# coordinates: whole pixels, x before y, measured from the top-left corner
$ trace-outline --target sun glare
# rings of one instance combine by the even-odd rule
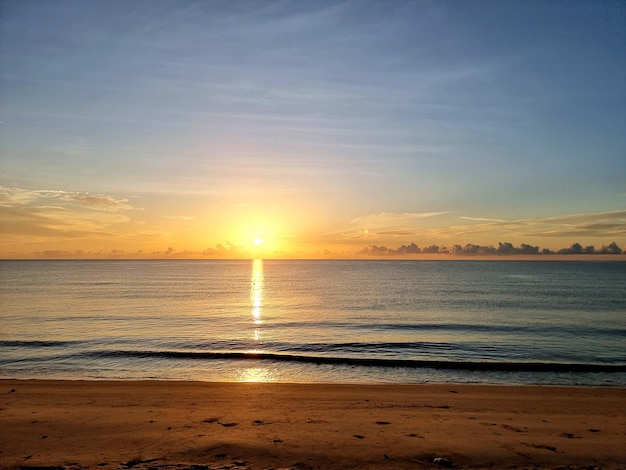
[[[255,238],[254,240],[254,244],[256,245],[260,245],[264,243],[266,241],[263,239],[259,238]]]

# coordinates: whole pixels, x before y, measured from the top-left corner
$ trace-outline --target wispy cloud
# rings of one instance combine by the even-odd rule
[[[116,198],[108,195],[56,190],[36,190],[21,188],[0,186],[0,217],[3,222],[0,226],[0,233],[22,236],[61,238],[77,238],[97,235],[99,237],[113,236],[111,225],[129,221],[129,217],[121,212],[133,208],[126,198]]]
[[[505,222],[505,220],[500,219],[484,218],[476,217],[460,216],[459,218],[466,220],[477,221],[496,222]]]
[[[21,188],[0,186],[0,205],[5,206],[23,205],[35,203],[43,204],[46,201],[55,200],[53,201],[75,203],[80,206],[93,209],[112,212],[121,210],[134,209],[129,203],[127,198],[121,198],[117,199],[110,196],[99,194],[94,194],[83,192],[76,192],[56,190],[42,190],[38,189],[34,190]]]
[[[523,236],[556,237],[617,237],[626,236],[626,211],[614,211],[591,214],[574,214],[566,216],[520,221],[509,224],[509,230],[513,233]]]
[[[414,234],[419,230],[424,227],[425,220],[430,219],[447,214],[447,212],[394,213],[392,212],[382,212],[377,214],[372,214],[355,218],[343,227],[339,227],[337,230],[327,234],[327,238],[338,240],[349,240],[386,235],[410,235]]]
[[[489,240],[497,241],[511,239],[526,243],[541,238],[564,238],[574,241],[585,238],[595,237],[607,242],[623,239],[626,234],[626,210],[604,212],[571,214],[547,217],[511,220],[498,219],[485,217],[462,216],[454,218],[446,217],[447,212],[399,213],[386,212],[359,217],[325,235],[325,240],[340,243],[361,243],[380,244],[413,241],[417,243],[431,243],[450,244]],[[459,224],[459,219],[468,222]]]
[[[485,222],[468,225],[453,225],[448,227],[431,229],[429,235],[446,239],[466,237],[472,235],[506,236],[518,238],[551,237],[601,237],[605,238],[626,236],[626,210],[592,213],[581,213],[529,219],[508,220],[501,220],[471,217],[461,217],[462,219],[481,222]]]

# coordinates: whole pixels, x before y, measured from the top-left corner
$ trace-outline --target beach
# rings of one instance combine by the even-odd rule
[[[115,468],[282,469],[371,469],[440,468],[451,465],[456,468],[622,468],[626,458],[626,388],[507,386],[453,384],[394,385],[176,382],[172,381],[93,381],[19,380],[0,380],[0,467],[5,468],[45,467],[110,469]]]

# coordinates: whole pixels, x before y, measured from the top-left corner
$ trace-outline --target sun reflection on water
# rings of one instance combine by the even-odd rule
[[[252,324],[254,341],[258,343],[261,339],[262,325],[263,324],[262,315],[264,296],[264,284],[263,259],[254,259],[252,266],[250,298],[252,309]],[[276,380],[275,371],[265,367],[247,367],[238,370],[238,381],[243,382],[268,382]],[[261,355],[263,352],[262,348],[256,347],[245,352],[250,355]]]
[[[275,381],[276,377],[273,370],[263,367],[249,367],[251,368],[242,369],[239,373],[238,381],[242,382],[268,382]]]
[[[254,324],[257,327],[263,323],[261,318],[264,293],[264,284],[263,263],[262,259],[254,259],[253,261],[251,281],[251,291],[252,313]],[[258,328],[255,328],[255,339],[258,340],[258,332]]]

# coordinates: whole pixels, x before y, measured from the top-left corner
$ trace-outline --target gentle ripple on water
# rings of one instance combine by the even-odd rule
[[[253,261],[3,261],[0,265],[0,321],[0,377],[133,378],[362,382],[405,382],[448,381],[504,383],[546,383],[626,385],[626,262],[410,261]]]

